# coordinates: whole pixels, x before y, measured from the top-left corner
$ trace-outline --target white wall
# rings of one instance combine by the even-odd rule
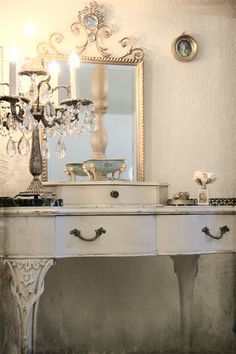
[[[234,1],[206,0],[193,1],[181,0],[140,0],[134,4],[133,0],[107,0],[102,2],[107,10],[107,23],[114,24],[119,38],[129,35],[134,37],[137,45],[145,49],[145,157],[146,179],[170,182],[170,195],[181,190],[188,190],[195,197],[197,188],[192,180],[193,172],[198,169],[206,169],[216,173],[218,180],[209,187],[212,196],[236,196],[235,171],[236,145],[235,130],[236,126],[235,85],[235,18]],[[178,288],[171,261],[168,257],[134,259],[85,259],[61,261],[47,275],[46,292],[42,297],[39,314],[39,349],[46,351],[61,350],[81,351],[95,353],[108,351],[118,353],[141,351],[171,351],[176,354],[180,349]],[[236,346],[235,337],[231,330],[234,320],[235,256],[201,256],[199,264],[199,273],[195,289],[194,324],[194,347],[201,353],[209,351],[233,353]],[[37,40],[48,38],[48,34],[56,30],[63,32],[76,18],[77,11],[83,7],[86,1],[24,1],[20,3],[10,0],[1,9],[0,20],[3,46],[14,40],[21,43],[22,51],[29,49],[18,30],[30,16],[40,30]],[[173,39],[185,31],[193,35],[199,43],[199,54],[192,63],[180,63],[173,58],[170,48]],[[9,194],[26,185],[25,170],[21,162],[16,161],[13,169],[23,176],[20,184],[19,176],[17,186],[10,175]],[[10,328],[14,328],[13,315],[4,311],[4,321],[10,320]]]
[[[182,190],[189,190],[195,197],[197,189],[192,180],[193,172],[199,169],[216,172],[217,181],[209,187],[212,197],[235,196],[235,181],[232,175],[236,165],[235,145],[236,141],[234,132],[236,127],[235,112],[235,81],[234,18],[221,16],[201,15],[196,12],[192,15],[177,13],[159,13],[149,17],[151,29],[149,38],[154,47],[148,51],[145,76],[146,117],[146,137],[151,136],[151,144],[146,144],[146,160],[147,178],[168,181],[170,185],[170,193]],[[180,63],[173,58],[170,52],[170,45],[174,37],[186,30],[197,39],[199,46],[199,54],[192,63]]]

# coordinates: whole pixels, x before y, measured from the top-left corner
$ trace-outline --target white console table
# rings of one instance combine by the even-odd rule
[[[236,251],[236,237],[235,233],[236,207],[175,207],[134,204],[126,205],[113,203],[108,205],[92,205],[54,207],[50,208],[42,207],[37,208],[33,207],[2,208],[0,222],[0,257],[9,267],[12,276],[11,291],[16,301],[19,317],[19,354],[28,354],[35,353],[35,349],[37,314],[39,300],[44,288],[44,277],[57,258],[63,258],[87,256],[132,256],[155,255],[170,255],[174,262],[174,268],[178,278],[180,292],[181,322],[184,344],[189,347],[191,339],[191,318],[194,282],[197,272],[197,262],[200,255],[210,253],[231,253]]]

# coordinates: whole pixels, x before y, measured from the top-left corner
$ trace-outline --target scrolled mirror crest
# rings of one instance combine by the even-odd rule
[[[87,55],[91,56],[90,51],[93,48],[94,57],[101,57],[109,61],[109,58],[115,57],[120,59],[120,61],[129,62],[133,62],[133,63],[142,61],[144,56],[144,51],[140,48],[134,48],[132,39],[128,37],[123,38],[118,42],[120,54],[118,56],[113,54],[114,49],[104,45],[104,40],[109,39],[112,35],[112,27],[104,23],[104,9],[94,1],[89,4],[89,6],[84,6],[84,9],[78,12],[78,19],[70,27],[71,33],[78,37],[78,42],[75,46],[76,55]],[[63,59],[69,55],[60,47],[68,39],[60,33],[56,32],[51,34],[47,42],[40,42],[37,47],[38,55],[41,57],[55,57]]]

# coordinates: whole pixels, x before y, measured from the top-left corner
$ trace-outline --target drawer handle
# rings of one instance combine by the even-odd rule
[[[99,227],[101,228],[95,230],[95,236],[91,238],[86,238],[81,235],[81,231],[77,229],[74,229],[70,231],[70,234],[75,236],[79,238],[84,241],[89,242],[93,241],[100,237],[103,233],[106,233],[106,231],[103,227]]]
[[[110,192],[110,196],[113,198],[118,198],[119,196],[119,192],[115,190],[113,190]]]
[[[229,227],[227,225],[223,225],[225,226],[220,227],[220,235],[212,235],[210,232],[209,228],[207,227],[202,228],[202,232],[204,232],[204,233],[212,238],[217,239],[221,239],[225,233],[230,231]]]

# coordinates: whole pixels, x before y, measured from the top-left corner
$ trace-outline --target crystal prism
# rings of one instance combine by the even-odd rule
[[[37,127],[38,123],[34,118],[28,107],[25,111],[23,122],[23,126],[26,130],[30,132]]]
[[[37,100],[38,94],[38,89],[36,81],[37,77],[34,75],[32,75],[31,79],[31,83],[30,88],[28,94],[28,96],[31,102],[33,102]]]
[[[52,123],[55,117],[55,110],[52,103],[49,101],[48,100],[45,104],[44,115],[45,119],[50,123]]]
[[[30,150],[30,146],[28,141],[24,135],[22,135],[21,139],[20,139],[17,147],[18,151],[20,154],[20,155],[24,156],[28,154]]]
[[[62,137],[60,137],[56,145],[55,149],[55,153],[58,158],[64,158],[66,154],[66,148],[65,144],[61,138]]]
[[[12,138],[13,137],[10,137],[7,143],[6,150],[7,154],[9,157],[13,157],[15,156],[17,151],[16,147],[16,143],[15,142]]]

